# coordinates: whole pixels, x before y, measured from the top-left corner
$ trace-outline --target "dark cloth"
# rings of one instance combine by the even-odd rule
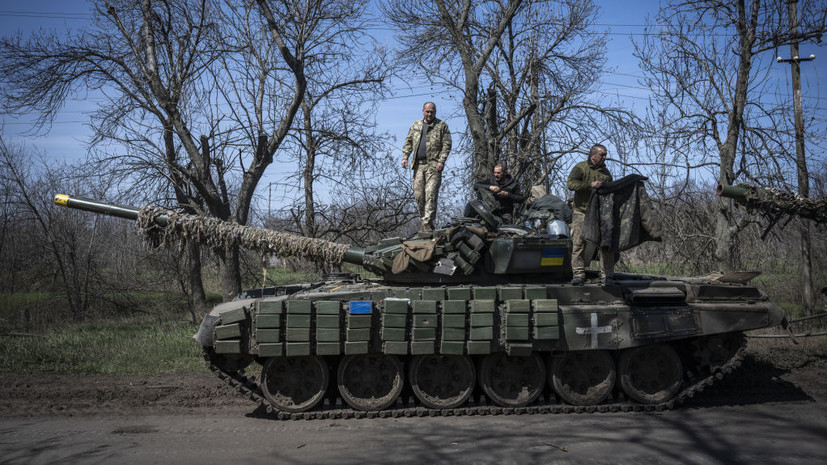
[[[648,178],[636,174],[627,176],[617,181],[604,183],[602,187],[592,192],[586,213],[582,236],[585,243],[584,255],[587,263],[596,253],[599,248],[610,248],[616,255],[621,251],[627,250],[646,241],[660,241],[662,237],[661,224],[653,213],[650,201],[643,182]]]
[[[527,204],[523,212],[523,216],[527,218],[531,218],[545,212],[551,212],[554,219],[559,219],[567,223],[571,223],[572,217],[572,210],[563,200],[556,196],[551,194],[547,194]]]
[[[491,213],[501,217],[508,216],[509,222],[514,209],[515,205],[521,203],[525,200],[525,196],[520,192],[519,187],[515,179],[509,174],[505,174],[499,181],[493,176],[485,181],[475,183],[475,189],[487,191],[492,184],[509,193],[505,196],[501,196],[496,193],[492,193],[498,205]]]

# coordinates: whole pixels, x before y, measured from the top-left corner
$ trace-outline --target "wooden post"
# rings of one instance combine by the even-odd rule
[[[803,111],[801,91],[800,61],[811,61],[815,58],[814,54],[807,58],[800,58],[799,53],[797,11],[797,0],[788,0],[788,10],[792,40],[790,44],[791,58],[786,60],[779,57],[776,61],[790,63],[791,67],[794,105],[794,122],[796,157],[798,180],[798,193],[804,197],[809,197],[809,181],[804,142],[804,130]],[[802,286],[803,302],[806,314],[811,316],[815,309],[815,298],[813,286],[813,277],[811,253],[811,244],[809,224],[807,220],[800,220],[799,232],[801,241],[800,246],[802,262]]]

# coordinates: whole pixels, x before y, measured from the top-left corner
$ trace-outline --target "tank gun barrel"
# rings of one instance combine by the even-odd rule
[[[140,208],[63,194],[56,194],[54,201],[55,205],[106,215],[135,220],[149,238],[158,243],[167,242],[171,239],[195,240],[202,244],[215,250],[223,250],[231,246],[236,245],[265,254],[282,257],[295,257],[336,265],[347,263],[363,265],[365,261],[365,249],[316,238],[312,238],[224,221],[214,218],[193,215],[151,206]]]
[[[750,184],[743,183],[736,185],[727,185],[719,184],[716,189],[716,194],[721,197],[732,198],[736,204],[751,209],[757,210],[774,217],[785,215],[795,216],[816,221],[818,223],[827,223],[827,199],[813,199],[789,192],[781,189],[756,187]]]
[[[727,198],[732,198],[738,200],[745,200],[746,196],[747,189],[741,186],[718,184],[716,191],[716,195]]]
[[[138,221],[140,209],[135,207],[118,204],[76,196],[71,196],[64,194],[56,194],[54,200],[55,205],[111,216]],[[161,215],[155,218],[159,226],[167,226],[169,222],[169,217],[165,215]]]

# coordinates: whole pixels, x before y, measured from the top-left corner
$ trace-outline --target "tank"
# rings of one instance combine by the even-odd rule
[[[592,273],[584,286],[571,286],[571,245],[567,229],[551,216],[519,225],[502,225],[482,200],[471,202],[477,218],[462,218],[447,227],[404,238],[388,238],[366,247],[355,247],[196,217],[153,207],[135,208],[58,194],[55,204],[133,219],[156,235],[193,238],[215,248],[234,243],[256,250],[324,261],[358,264],[378,277],[368,278],[343,272],[319,282],[246,291],[236,300],[218,305],[204,318],[194,339],[201,347],[210,370],[279,419],[522,413],[549,413],[660,410],[672,408],[710,386],[739,366],[745,344],[744,331],[774,326],[785,321],[783,311],[749,282],[758,272],[737,272],[699,277],[673,277],[617,273],[612,281],[603,283]],[[255,364],[261,366],[258,377],[245,376]]]

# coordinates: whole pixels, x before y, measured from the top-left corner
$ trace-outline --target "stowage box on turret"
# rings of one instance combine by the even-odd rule
[[[571,286],[571,245],[565,224],[549,217],[536,227],[504,226],[478,202],[473,205],[479,216],[410,238],[391,238],[364,249],[213,221],[215,228],[229,227],[239,245],[269,252],[358,264],[382,277],[368,280],[347,273],[323,282],[249,291],[234,301],[218,305],[205,317],[194,339],[201,345],[211,370],[281,418],[316,418],[442,414],[527,413],[669,409],[738,367],[744,346],[744,331],[778,325],[784,312],[748,281],[758,273],[742,272],[696,278],[616,274],[610,283],[593,279],[584,286]],[[56,204],[147,221],[175,235],[198,237],[185,233],[188,217],[167,210],[116,206],[80,198],[57,196]],[[243,371],[254,362],[262,366],[259,379],[248,379]],[[209,218],[197,218],[198,228],[210,228]]]

